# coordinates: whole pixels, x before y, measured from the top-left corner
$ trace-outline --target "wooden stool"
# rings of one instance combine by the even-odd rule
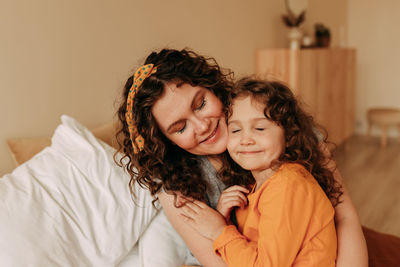
[[[399,136],[400,141],[400,109],[394,108],[371,108],[367,110],[368,130],[368,135],[371,136],[372,125],[376,125],[380,127],[382,131],[381,138],[381,146],[386,148],[387,144],[387,131],[389,127],[394,126],[398,126]]]

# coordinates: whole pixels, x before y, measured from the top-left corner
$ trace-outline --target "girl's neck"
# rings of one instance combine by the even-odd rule
[[[221,160],[218,155],[208,155],[207,158],[213,167],[218,171],[222,168],[222,164]]]
[[[254,191],[258,190],[266,180],[272,176],[276,171],[271,168],[269,168],[264,170],[258,171],[259,170],[252,171],[252,174],[254,178],[256,181],[256,186]]]

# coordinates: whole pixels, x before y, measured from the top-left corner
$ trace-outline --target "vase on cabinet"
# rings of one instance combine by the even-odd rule
[[[288,34],[289,44],[289,48],[293,50],[300,49],[301,45],[302,35],[303,35],[301,29],[300,31],[299,27],[291,27],[289,30]]]

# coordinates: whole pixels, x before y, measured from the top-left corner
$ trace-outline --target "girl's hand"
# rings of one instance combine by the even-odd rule
[[[196,200],[186,202],[184,206],[180,208],[182,211],[181,215],[184,221],[203,236],[213,241],[222,233],[224,227],[227,225],[224,218],[221,215],[221,214],[203,202]]]
[[[244,208],[247,204],[247,198],[245,194],[249,193],[249,190],[241,186],[235,185],[228,188],[224,191],[222,193],[219,199],[216,209],[225,218],[226,222],[230,222],[230,214],[233,208],[235,207],[239,207]]]

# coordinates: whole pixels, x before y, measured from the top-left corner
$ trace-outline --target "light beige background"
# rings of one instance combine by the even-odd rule
[[[375,0],[371,1],[355,0],[348,0],[348,44],[353,47],[357,48],[358,57],[357,72],[356,110],[357,132],[365,134],[367,126],[365,118],[367,108],[374,106],[387,106],[400,108],[400,31],[399,27],[400,23],[400,1],[396,0]],[[400,132],[396,133],[395,129],[391,129],[390,135],[400,135]]]
[[[115,102],[126,79],[151,50],[165,47],[178,48],[189,47],[203,54],[215,57],[221,66],[233,69],[238,75],[251,74],[254,70],[254,53],[257,48],[287,47],[287,31],[280,18],[285,11],[284,0],[201,0],[159,0],[147,1],[125,0],[72,0],[68,1],[54,0],[0,0],[0,175],[11,171],[14,166],[4,141],[11,137],[28,137],[50,135],[58,124],[61,113],[71,115],[88,127],[97,126],[112,119],[115,112]],[[375,104],[399,104],[393,96],[398,94],[399,75],[394,74],[399,65],[399,55],[396,50],[400,39],[399,34],[395,34],[395,25],[399,25],[399,3],[395,0],[386,0],[365,2],[360,0],[310,0],[307,19],[302,28],[310,34],[314,33],[312,26],[316,22],[322,22],[332,29],[332,46],[355,46],[359,51],[359,75],[357,103],[357,114],[361,131],[363,126],[363,114],[367,106]]]

